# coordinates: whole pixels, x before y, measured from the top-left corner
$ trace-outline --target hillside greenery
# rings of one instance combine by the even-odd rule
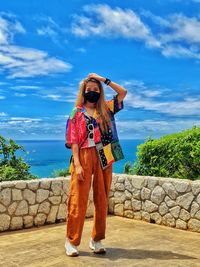
[[[187,179],[193,180],[200,179],[200,127],[194,126],[192,128],[176,133],[164,136],[158,139],[147,138],[145,142],[137,147],[137,157],[136,161],[132,164],[129,162],[126,163],[124,167],[124,172],[129,174],[154,176],[161,177],[167,177]]]

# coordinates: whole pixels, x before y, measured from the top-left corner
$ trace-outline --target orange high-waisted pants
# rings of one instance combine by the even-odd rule
[[[73,166],[71,173],[70,188],[68,197],[67,204],[66,236],[72,244],[77,246],[80,244],[87,207],[88,200],[90,188],[91,187],[92,175],[93,173],[93,190],[94,212],[93,227],[92,231],[91,236],[93,240],[98,241],[105,238],[106,222],[106,218],[108,211],[108,204],[109,194],[112,178],[112,164],[104,170],[101,167],[97,152],[95,147],[86,148],[80,149],[79,155],[79,159],[82,167],[84,171],[84,181],[78,180],[78,179]]]

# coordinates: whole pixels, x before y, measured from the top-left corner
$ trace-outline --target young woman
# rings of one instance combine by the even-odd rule
[[[77,247],[80,243],[82,234],[85,216],[87,208],[88,198],[93,176],[93,190],[94,212],[94,222],[89,245],[90,249],[95,253],[105,253],[106,250],[100,240],[105,239],[106,219],[108,208],[109,193],[112,179],[112,163],[123,158],[123,153],[118,138],[115,122],[114,115],[123,108],[123,100],[127,93],[127,90],[107,78],[91,73],[87,78],[81,81],[78,95],[76,103],[67,121],[66,128],[66,141],[65,146],[72,149],[72,158],[70,166],[71,177],[70,184],[70,189],[67,202],[66,242],[65,243],[66,254],[69,256],[75,256],[79,255]],[[112,88],[116,93],[111,100],[106,101],[104,97],[104,91],[102,83],[104,83]]]

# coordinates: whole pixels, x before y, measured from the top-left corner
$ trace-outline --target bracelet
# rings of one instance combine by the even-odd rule
[[[111,81],[110,79],[106,78],[107,79],[103,82],[107,85],[109,85]]]

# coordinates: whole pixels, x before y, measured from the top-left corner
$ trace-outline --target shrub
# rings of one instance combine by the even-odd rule
[[[185,130],[179,133],[172,134],[164,136],[157,140],[156,139],[148,138],[145,143],[138,146],[137,159],[134,165],[134,173],[140,175],[148,175],[166,177],[170,177],[188,179],[194,180],[196,179],[200,179],[200,128],[194,125],[191,129]]]
[[[133,171],[133,166],[131,166],[131,162],[127,162],[126,164],[125,162],[124,169],[124,173],[127,174],[133,174],[134,170]]]
[[[62,176],[63,177],[64,176],[65,177],[70,175],[69,168],[65,169],[62,169],[54,170],[52,174],[51,173],[50,177],[58,177]]]
[[[3,155],[3,158],[0,158],[0,183],[1,181],[22,180],[26,180],[39,178],[36,176],[31,174],[29,171],[30,166],[26,163],[25,163],[23,158],[19,157],[17,158],[15,154],[17,150],[20,150],[25,151],[23,146],[18,145],[14,140],[10,139],[8,141],[8,145],[6,139],[2,136],[0,136],[0,156]]]

